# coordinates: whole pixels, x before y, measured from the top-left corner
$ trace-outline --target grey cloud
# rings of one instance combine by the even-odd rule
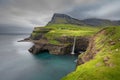
[[[96,2],[85,5],[85,4],[74,7],[70,12],[67,12],[67,13],[76,18],[82,19],[89,18],[101,18],[115,20],[119,20],[120,18],[120,13],[119,15],[120,10],[119,12],[120,8],[120,4],[119,6],[120,2],[119,0],[103,0],[99,1],[97,0]]]
[[[6,24],[12,26],[17,26],[15,27],[22,26],[29,27],[40,26],[45,25],[50,19],[53,13],[57,12],[61,12],[61,14],[63,10],[64,12],[65,8],[66,10],[68,6],[71,5],[70,3],[72,3],[72,0],[71,1],[69,0],[69,2],[68,1],[60,0],[0,0],[0,1],[2,5],[0,5],[0,12],[1,10],[0,17],[0,24]],[[68,2],[68,5],[67,4]]]
[[[7,28],[11,28],[11,26],[13,26],[17,28],[33,28],[35,26],[42,26],[46,24],[51,18],[54,13],[65,13],[71,15],[73,17],[81,19],[90,18],[94,17],[99,18],[117,19],[120,19],[120,15],[119,12],[120,8],[119,3],[120,5],[120,0],[0,0],[0,28],[1,30],[1,26]],[[110,9],[107,8],[111,7],[110,8]],[[111,5],[113,6],[108,6]],[[6,26],[8,27],[5,27]]]

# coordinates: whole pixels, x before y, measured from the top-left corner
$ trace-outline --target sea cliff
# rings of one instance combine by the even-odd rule
[[[77,66],[76,70],[73,72],[72,72],[62,79],[63,80],[118,80],[120,79],[119,75],[120,75],[119,69],[120,71],[120,61],[119,63],[120,57],[120,35],[119,37],[120,31],[120,27],[108,27],[106,28],[105,28],[101,30],[96,34],[92,37],[89,43],[89,45],[85,53],[79,55],[78,59]]]

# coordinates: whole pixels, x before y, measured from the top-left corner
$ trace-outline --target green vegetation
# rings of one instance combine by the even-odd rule
[[[45,39],[51,44],[57,45],[61,44],[57,39],[64,36],[93,36],[94,34],[94,37],[91,43],[91,47],[90,45],[86,52],[78,56],[78,58],[84,61],[85,63],[81,65],[77,66],[76,70],[63,78],[61,79],[64,80],[120,80],[120,27],[118,26],[119,21],[113,21],[101,19],[93,19],[85,20],[85,24],[84,21],[83,19],[83,21],[72,18],[69,16],[62,14],[54,14],[53,18],[52,19],[48,24],[47,26],[40,28],[42,27],[36,27],[33,32],[31,36],[33,39],[35,38],[39,39],[39,35],[40,37],[42,34],[43,40]],[[103,29],[103,32],[98,32],[99,30],[103,28],[104,27],[98,27],[95,25],[102,26],[111,26],[116,25],[119,27],[107,27]],[[89,26],[85,26],[86,25],[94,25],[94,27]],[[95,58],[91,59],[93,56],[94,53],[94,57]],[[81,25],[85,25],[83,26],[79,26]],[[87,60],[92,59],[89,61]],[[75,24],[77,25],[72,25]]]
[[[35,32],[34,32],[33,31],[31,35],[33,36],[31,38],[33,39],[40,34]]]
[[[75,71],[69,74],[61,80],[120,80],[120,27],[107,27],[109,28],[105,28],[105,32],[103,33],[101,33],[95,37],[95,48],[99,50],[99,51],[92,60],[89,61],[81,65],[79,65]],[[82,56],[81,54],[80,58]]]
[[[69,23],[63,18],[59,18],[61,17],[57,18],[56,19],[54,23]]]
[[[103,33],[99,33],[95,36],[95,40],[94,41],[95,45],[94,46],[96,50],[99,50],[95,56],[94,57],[94,58],[87,62],[81,65],[77,66],[76,70],[73,72],[69,74],[63,78],[61,79],[64,80],[120,80],[120,27],[108,27],[104,29],[106,31]],[[39,27],[35,28],[32,34],[32,37],[35,37],[41,34],[44,34],[44,38],[45,36],[49,42],[49,43],[58,45],[61,43],[55,39],[64,36],[91,36],[93,35],[101,29],[101,27],[95,27],[85,26],[81,26],[66,24],[52,24],[54,25],[45,26],[44,28]],[[88,49],[85,53],[85,54],[79,55],[79,58],[85,55],[86,54],[90,51]]]
[[[41,34],[45,34],[43,35],[48,39],[51,44],[59,44],[59,42],[54,39],[64,36],[90,36],[94,34],[99,30],[100,30],[100,27],[95,27],[85,26],[81,26],[66,24],[54,24],[52,25],[51,25],[43,27],[36,27],[33,32],[32,35],[33,38]]]
[[[55,24],[53,25],[48,26],[44,27],[51,30],[49,32],[45,34],[45,38],[46,36],[48,40],[49,38],[50,42],[55,42],[56,44],[55,39],[63,36],[90,36],[94,34],[101,29],[99,28],[101,27],[95,27],[85,26],[81,26],[66,24]]]
[[[60,43],[59,41],[52,39],[48,41],[50,42],[49,43],[57,45],[61,44]]]

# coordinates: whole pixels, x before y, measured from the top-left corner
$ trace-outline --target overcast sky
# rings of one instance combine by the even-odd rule
[[[0,32],[14,32],[15,30],[19,32],[31,32],[33,28],[33,27],[38,26],[44,26],[51,18],[54,13],[63,13],[68,14],[73,17],[76,18],[80,19],[93,18],[101,18],[115,20],[120,20],[120,0],[0,0]]]

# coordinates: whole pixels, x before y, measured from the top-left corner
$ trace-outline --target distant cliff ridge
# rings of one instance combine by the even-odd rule
[[[59,24],[69,24],[80,25],[84,26],[82,25],[91,26],[119,26],[120,25],[120,21],[113,21],[105,19],[101,19],[93,18],[81,20],[73,18],[65,14],[63,14],[55,13],[52,18],[51,21],[46,25]]]

